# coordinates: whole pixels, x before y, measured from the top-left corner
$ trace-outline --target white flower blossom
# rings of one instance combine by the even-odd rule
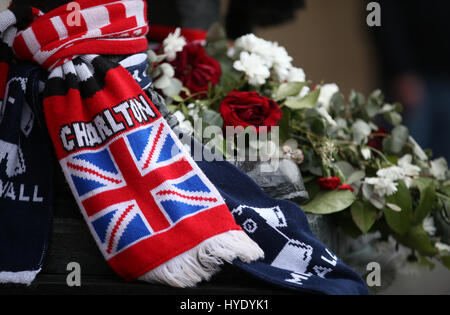
[[[370,149],[366,147],[367,148],[362,148],[361,150],[361,154],[362,154],[364,159],[367,160],[369,160],[371,158],[372,154]]]
[[[339,92],[339,88],[336,84],[332,83],[333,84],[326,84],[320,87],[320,94],[318,100],[318,102],[322,104],[327,110],[328,111],[330,106],[330,102],[334,94],[338,93]]]
[[[390,180],[393,181],[402,180],[405,178],[405,174],[404,170],[400,167],[396,166],[391,167],[382,169],[381,169],[377,172],[377,176],[381,178],[385,178]]]
[[[269,53],[269,60],[272,64],[273,69],[276,76],[281,83],[287,80],[290,70],[292,67],[291,63],[293,59],[289,55],[284,47],[278,45],[278,43],[272,43],[271,48],[268,53]]]
[[[441,252],[450,252],[450,245],[445,244],[440,242],[437,242],[435,245],[436,248]]]
[[[432,216],[428,216],[423,220],[422,225],[423,229],[427,232],[426,233],[432,236],[434,236],[436,232],[436,229],[433,217]]]
[[[178,52],[182,51],[184,46],[186,45],[186,41],[184,37],[180,35],[181,32],[179,27],[173,32],[175,33],[170,33],[164,40],[162,44],[163,44],[163,50],[165,55],[166,53],[166,59],[169,61],[173,61],[176,57],[177,52]]]
[[[303,79],[298,82],[304,82],[304,71],[302,76],[301,69],[295,68],[292,65],[293,58],[290,56],[284,47],[275,42],[268,41],[258,37],[253,34],[248,34],[238,38],[235,42],[235,48],[239,49],[245,52],[259,56],[269,71],[271,70],[280,83],[286,81],[291,82]]]
[[[270,42],[258,37],[253,34],[247,34],[236,39],[235,43],[235,47],[248,52],[253,53],[264,55],[270,48]]]
[[[193,128],[192,123],[188,120],[185,119],[185,115],[181,112],[179,111],[177,111],[173,113],[173,116],[176,117],[179,123],[178,127],[179,127],[181,131],[188,134],[192,134],[193,132]]]
[[[431,161],[431,174],[439,180],[445,180],[446,178],[446,173],[448,169],[448,166],[446,161],[445,158],[441,158]]]
[[[388,196],[390,196],[396,193],[398,189],[397,188],[397,183],[387,178],[377,177],[375,178],[367,178],[365,179],[365,183],[373,186],[375,194],[376,194],[381,197]]]
[[[404,180],[407,187],[410,188],[412,184],[412,177],[417,176],[420,174],[420,167],[419,167],[415,165],[411,164],[412,160],[412,156],[409,154],[405,155],[405,156],[398,160],[398,164],[403,170],[406,176],[402,179]]]
[[[294,67],[290,67],[288,70],[288,73],[286,79],[287,82],[305,82],[306,80],[306,76],[304,70],[301,68]]]
[[[233,67],[237,70],[245,73],[248,79],[250,84],[256,86],[263,85],[270,76],[270,72],[266,65],[260,56],[254,54],[250,54],[247,52],[241,52],[240,59],[234,62]]]

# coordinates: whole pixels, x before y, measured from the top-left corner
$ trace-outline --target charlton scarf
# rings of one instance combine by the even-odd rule
[[[109,0],[79,0],[78,23],[74,23],[72,11],[65,5],[37,18],[26,28],[15,36],[13,47],[18,58],[33,61],[51,72],[45,84],[43,108],[47,126],[53,146],[68,183],[93,236],[109,265],[126,280],[138,279],[151,282],[159,282],[181,287],[190,286],[210,277],[224,261],[230,262],[237,258],[249,262],[261,257],[264,253],[237,225],[219,193],[196,164],[131,74],[120,64],[101,55],[124,55],[135,54],[147,48],[146,34],[148,30],[144,0],[113,1]]]

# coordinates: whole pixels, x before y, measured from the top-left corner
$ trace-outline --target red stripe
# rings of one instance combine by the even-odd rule
[[[162,130],[163,132],[164,125],[161,123],[156,135],[155,140],[153,144],[152,148],[147,159],[143,168],[144,169],[146,169],[148,167],[153,155],[157,145],[161,136]]]
[[[81,166],[76,165],[69,162],[67,162],[67,166],[73,169],[80,171],[86,172],[93,175],[101,178],[114,183],[117,184],[121,183],[123,181],[119,180],[116,180],[116,179],[105,176],[91,169]]]
[[[175,195],[186,199],[200,201],[204,201],[217,202],[217,199],[215,198],[211,198],[190,196],[184,195],[174,191],[168,190],[158,191],[157,195]]]
[[[107,251],[106,251],[109,255],[111,252],[115,236],[120,225],[126,216],[132,209],[134,206],[135,205],[130,205],[122,214],[119,219],[116,223],[112,231],[108,246]]]
[[[0,62],[0,100],[4,98],[5,94],[4,96],[9,70],[9,66],[8,63],[4,62]]]

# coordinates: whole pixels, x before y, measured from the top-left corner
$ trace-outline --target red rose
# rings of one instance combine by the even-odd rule
[[[219,62],[207,55],[205,50],[201,45],[192,43],[186,45],[181,52],[178,52],[175,60],[171,62],[171,63],[175,70],[175,77],[179,79],[183,84],[183,86],[187,87],[191,93],[207,92],[209,83],[211,83],[212,87],[220,81],[222,71]]]
[[[334,190],[340,186],[341,185],[341,181],[339,177],[329,177],[327,178],[320,178],[318,179],[318,183],[321,189],[324,190]]]
[[[232,91],[222,100],[220,107],[220,112],[224,121],[224,127],[229,126],[241,126],[245,128],[249,126],[255,126],[258,132],[260,126],[276,126],[282,118],[283,113],[278,104],[274,101],[266,97],[260,95],[256,92],[248,92]]]

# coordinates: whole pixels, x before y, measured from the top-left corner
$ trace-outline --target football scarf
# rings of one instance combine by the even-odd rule
[[[18,64],[11,67],[5,86],[5,95],[0,107],[0,283],[8,282],[30,284],[42,267],[46,251],[51,225],[51,213],[52,197],[51,193],[53,170],[52,158],[46,129],[39,117],[42,111],[39,97],[33,93],[39,93],[39,83],[45,75],[40,67],[29,64]]]
[[[218,190],[226,202],[236,221],[245,231],[263,250],[265,254],[264,259],[249,263],[235,260],[234,265],[268,282],[294,290],[311,293],[344,295],[342,294],[360,294],[365,295],[369,293],[367,286],[361,277],[347,266],[328,248],[313,235],[306,216],[298,206],[290,201],[272,199],[249,177],[236,167],[219,156],[213,153],[192,137],[181,132],[177,127],[176,119],[169,114],[163,100],[153,91],[150,96],[160,111],[168,121],[183,143],[190,148],[190,152],[201,169]]]
[[[43,107],[46,123],[55,151],[68,183],[93,236],[109,265],[126,280],[138,279],[150,282],[159,282],[180,287],[191,286],[210,277],[224,261],[230,262],[236,259],[250,262],[263,256],[263,252],[237,225],[219,193],[199,168],[131,74],[119,63],[110,60],[99,54],[122,55],[135,54],[147,48],[147,27],[145,0],[114,1],[110,0],[79,0],[79,16],[71,16],[70,3],[37,18],[26,28],[15,36],[13,47],[18,58],[32,61],[39,64],[50,72],[45,85]]]

